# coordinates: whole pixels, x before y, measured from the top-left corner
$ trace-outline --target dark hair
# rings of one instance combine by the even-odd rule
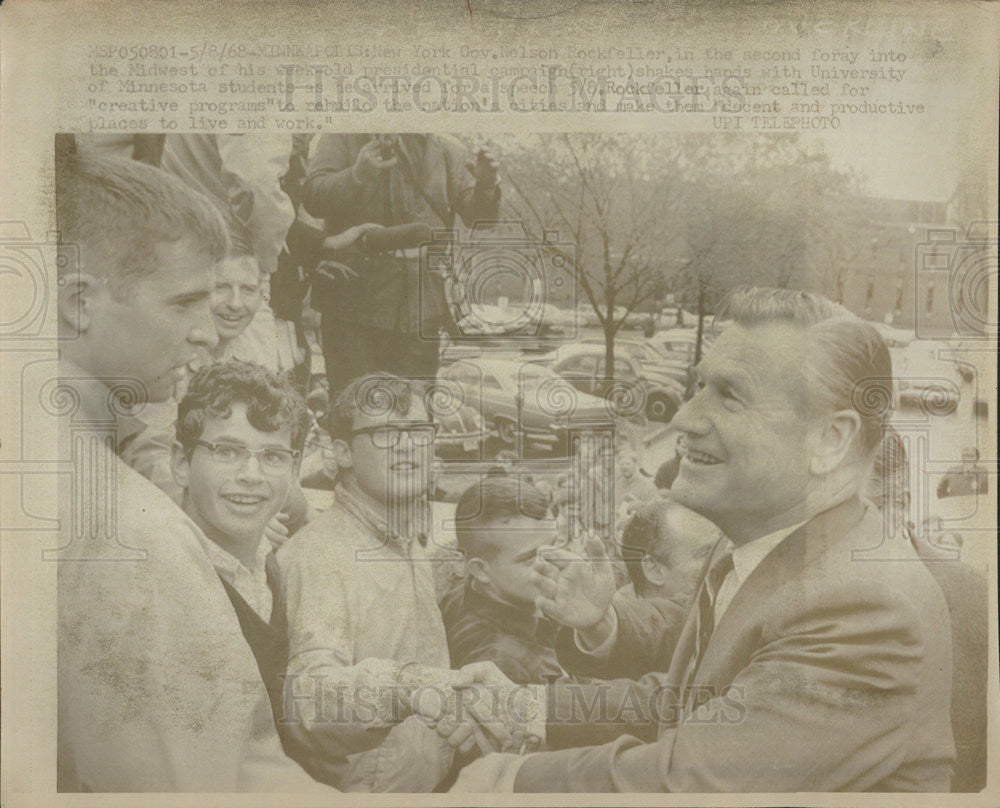
[[[274,432],[284,426],[291,427],[291,449],[302,451],[308,426],[308,415],[304,402],[288,380],[256,364],[235,360],[221,363],[215,363],[202,368],[190,380],[187,391],[179,404],[176,425],[176,437],[189,453],[193,450],[202,433],[206,417],[229,418],[233,403],[244,403],[247,407],[247,419],[254,428],[264,432]]]
[[[121,301],[133,280],[156,271],[157,264],[155,252],[157,245],[189,238],[194,248],[219,261],[228,253],[230,244],[223,218],[210,200],[169,174],[138,161],[82,154],[74,148],[72,138],[56,136],[56,209],[60,243],[81,245],[81,262],[86,272],[106,279],[110,291]],[[75,271],[75,263],[68,262],[64,271]]]
[[[332,439],[350,440],[356,414],[379,416],[390,412],[404,417],[411,408],[414,394],[419,395],[423,392],[420,383],[380,371],[351,380],[335,399],[327,417],[327,427]]]
[[[625,527],[620,543],[620,551],[629,576],[638,593],[648,582],[642,569],[642,561],[645,556],[652,556],[671,568],[678,562],[677,555],[681,543],[671,530],[669,522],[672,511],[684,511],[684,506],[667,497],[655,500],[642,507],[632,518]],[[714,540],[708,540],[699,552],[707,552],[714,544]]]
[[[483,534],[482,528],[492,522],[522,515],[540,521],[548,516],[548,497],[532,484],[513,475],[499,477],[488,477],[475,482],[462,493],[456,506],[455,519],[457,543],[467,559],[475,557],[491,557],[497,549]]]
[[[887,345],[877,330],[842,306],[821,295],[799,290],[744,287],[734,291],[724,300],[715,316],[716,321],[730,318],[738,325],[749,327],[778,323],[786,323],[803,329],[811,342],[802,347],[808,376],[802,393],[812,408],[830,411],[853,409],[861,418],[859,441],[865,454],[870,455],[880,443],[892,409],[892,361]]]

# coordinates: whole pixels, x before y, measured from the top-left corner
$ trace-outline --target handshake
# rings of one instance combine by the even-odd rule
[[[457,671],[444,672],[440,683],[429,684],[425,677],[423,686],[411,690],[410,703],[411,711],[430,726],[462,756],[477,750],[484,755],[497,751],[521,754],[536,750],[544,740],[546,713],[545,687],[541,685],[518,685],[509,680],[493,662],[478,662],[466,666]]]

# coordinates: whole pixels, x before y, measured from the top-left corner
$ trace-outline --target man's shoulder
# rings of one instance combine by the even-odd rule
[[[166,532],[175,533],[179,530],[196,536],[198,529],[187,514],[182,509],[168,494],[120,458],[115,456],[115,482],[118,505],[118,524],[126,528],[142,528],[156,531],[161,534]]]
[[[877,619],[888,625],[923,635],[932,630],[935,623],[948,624],[947,609],[941,589],[910,543],[903,536],[887,536],[880,514],[872,507],[857,525],[836,535],[829,534],[827,546],[816,558],[799,558],[793,544],[775,556],[783,562],[771,572],[778,589],[769,591],[767,608],[777,617],[782,612],[776,606],[781,603],[788,603],[791,611],[778,621],[789,618],[809,621],[821,614],[836,614],[838,622],[846,629],[850,624],[865,623]]]

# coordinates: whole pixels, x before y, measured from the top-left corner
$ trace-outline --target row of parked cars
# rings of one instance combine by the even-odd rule
[[[684,399],[689,367],[694,362],[696,336],[693,329],[671,329],[646,340],[620,336],[615,342],[613,373],[607,378],[604,339],[594,336],[538,354],[529,352],[497,358],[489,354],[461,355],[445,363],[439,373],[440,399],[450,403],[436,414],[442,426],[438,442],[442,454],[466,454],[491,441],[510,447],[522,440],[522,449],[564,453],[570,431],[585,424],[607,423],[620,418],[643,419],[664,423],[671,420]]]

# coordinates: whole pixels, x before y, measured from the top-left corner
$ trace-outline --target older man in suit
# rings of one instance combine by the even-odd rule
[[[682,432],[682,461],[672,492],[677,500],[715,522],[724,533],[708,559],[694,600],[679,632],[656,602],[615,597],[606,563],[585,564],[566,550],[553,550],[536,563],[547,593],[537,604],[564,625],[559,658],[568,669],[592,676],[625,677],[606,684],[604,701],[575,699],[609,714],[582,718],[566,685],[549,690],[548,745],[577,745],[617,735],[607,743],[527,756],[491,755],[466,768],[456,787],[471,791],[759,792],[764,791],[941,791],[949,789],[954,753],[949,717],[952,661],[948,614],[942,593],[908,542],[886,540],[877,510],[861,498],[887,416],[891,360],[878,332],[826,298],[797,291],[750,289],[732,295],[721,316],[733,321],[698,368],[698,391],[673,420]],[[468,674],[497,686],[496,673],[484,671]]]

